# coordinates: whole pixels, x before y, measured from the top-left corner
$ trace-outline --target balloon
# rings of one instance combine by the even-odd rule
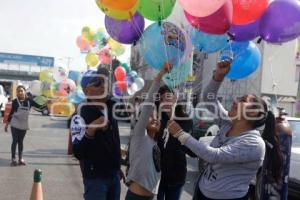
[[[126,79],[127,85],[130,87],[134,82],[135,80],[136,79],[128,74],[126,77]]]
[[[78,104],[82,102],[86,99],[85,95],[82,90],[77,89],[75,92],[71,93],[71,94],[68,98],[68,99],[71,103]]]
[[[127,93],[131,96],[135,94],[138,90],[138,87],[136,83],[134,83],[129,87],[127,89]]]
[[[114,73],[116,80],[121,81],[125,81],[126,77],[126,70],[121,66],[120,66],[116,68],[114,72]],[[123,88],[121,87],[120,87],[121,89]]]
[[[210,15],[218,10],[226,1],[227,0],[208,0],[210,1],[204,0],[179,0],[184,10],[186,11],[192,15],[198,17],[204,17]]]
[[[42,95],[46,97],[50,97],[52,96],[53,84],[52,82],[42,81],[41,86]]]
[[[139,12],[143,15],[146,19],[154,21],[161,21],[167,18],[171,13],[175,4],[176,0],[140,0]]]
[[[86,56],[85,60],[87,65],[93,67],[94,67],[98,64],[99,60],[98,56],[97,54],[93,52],[89,52]]]
[[[186,40],[186,49],[184,55],[183,55],[179,64],[182,65],[186,60],[190,58],[193,52],[193,45],[190,37],[187,31],[183,29],[182,28],[182,32]]]
[[[59,83],[60,82],[66,79],[67,79],[69,71],[67,67],[68,66],[66,66],[62,64],[54,66],[53,71],[53,77],[55,80],[55,81]]]
[[[121,66],[126,70],[126,73],[129,73],[131,71],[131,67],[125,63],[124,62]]]
[[[35,81],[31,81],[29,87],[29,91],[30,91],[32,95],[36,96],[40,96],[42,94],[41,87],[41,81],[37,80],[33,80]]]
[[[174,66],[178,65],[184,54],[187,47],[186,39],[184,35],[180,29],[175,25],[169,22],[164,22],[159,25],[159,23],[155,23],[149,26],[144,32],[143,37],[140,41],[141,49],[140,47],[140,52],[144,59],[147,64],[156,69],[160,69],[163,65],[167,61],[171,62]]]
[[[85,27],[83,27],[82,30],[82,37],[89,42],[92,42],[94,37],[94,32],[87,26]]]
[[[76,85],[74,81],[70,79],[65,79],[67,80],[63,80],[60,84],[59,88],[59,92],[60,92],[62,96],[68,96],[68,95],[76,90]]]
[[[105,17],[105,26],[107,31],[112,38],[117,41],[124,44],[131,44],[137,41],[142,35],[144,29],[145,23],[144,19],[138,12],[134,14],[134,16],[129,20],[117,20],[108,16]]]
[[[99,28],[97,32],[94,35],[94,40],[99,49],[101,49],[106,46],[107,42],[107,39],[105,33],[105,29],[103,28]]]
[[[113,96],[117,98],[119,98],[123,95],[123,91],[118,87],[117,83],[114,83],[112,88]]]
[[[136,78],[134,83],[135,83],[137,87],[137,91],[140,91],[142,88],[143,90],[143,88],[145,84],[144,80],[140,77],[139,77],[137,78]]]
[[[89,45],[88,41],[81,36],[78,36],[76,42],[77,46],[80,48],[81,52],[86,52],[90,49],[90,45]]]
[[[121,90],[122,92],[126,90],[128,86],[126,82],[127,81],[117,81],[117,85]]]
[[[113,55],[118,56],[122,55],[123,53],[124,55],[125,50],[124,46],[118,42],[114,40],[111,38],[108,39],[108,44],[111,50]]]
[[[72,71],[69,71],[68,79],[69,79],[73,80],[76,84],[80,83],[81,73],[78,71],[70,70]]]
[[[104,49],[100,50],[99,55],[99,59],[102,64],[106,64],[106,65],[110,64],[113,58],[111,54],[109,49],[107,48],[102,48]]]
[[[39,79],[40,81],[44,81],[51,82],[53,81],[53,70],[51,69],[45,69],[41,71],[40,70]]]
[[[135,71],[133,70],[129,72],[129,75],[134,78],[134,79],[138,77],[138,73]]]
[[[281,43],[285,42],[290,41],[300,36],[300,2],[295,0],[276,0],[271,3],[265,13],[261,19],[260,26],[260,34],[263,39],[268,42],[273,43]]]
[[[233,61],[231,65],[230,70],[226,77],[229,79],[235,79],[233,80],[242,79],[250,75],[257,70],[257,69],[260,65],[261,61],[261,55],[260,51],[256,45],[252,42],[233,42],[230,46],[230,44],[221,52],[221,56],[222,58],[224,53],[226,57],[226,55],[228,51],[232,51],[233,53]]]
[[[171,88],[175,88],[174,87],[179,85],[186,80],[191,71],[192,65],[192,58],[190,58],[182,65],[176,68],[172,69],[172,71],[171,72],[166,74],[163,76],[163,80],[166,85]]]
[[[232,18],[233,10],[232,2],[231,0],[227,0],[224,5],[220,8],[214,13],[208,16],[204,17],[195,17],[191,15],[187,12],[185,10],[185,15],[190,24],[194,27],[199,31],[200,31],[212,34],[222,34],[226,33],[229,29],[232,22]]]
[[[260,20],[257,20],[249,24],[241,25],[236,25],[232,24],[230,30],[229,29],[229,34],[234,41],[248,41],[252,40],[258,36],[259,36],[259,30]]]
[[[233,0],[233,24],[237,25],[241,25],[250,23],[256,20],[261,17],[267,8],[268,6],[269,0]]]
[[[226,46],[228,42],[228,38],[227,34],[219,35],[208,34],[203,32],[200,32],[195,29],[191,30],[190,36],[193,44],[197,49],[206,53],[211,53],[216,52],[226,47]]]
[[[127,1],[121,0],[96,0],[96,2],[99,8],[107,15],[111,17],[120,20],[130,19],[137,9],[139,5],[139,0],[125,0]]]

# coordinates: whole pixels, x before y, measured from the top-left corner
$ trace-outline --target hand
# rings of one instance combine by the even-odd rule
[[[123,183],[126,184],[126,178],[122,170],[119,171],[120,181],[123,180]]]
[[[216,81],[223,81],[223,80],[226,75],[230,70],[230,66],[232,62],[232,60],[224,60],[226,61],[221,61],[217,63],[217,65],[216,69],[214,73],[213,79]]]
[[[173,66],[174,65],[170,62],[168,62],[164,63],[164,64],[156,78],[157,81],[160,81],[165,73],[170,72],[172,70]]]
[[[6,132],[8,132],[8,124],[6,124],[4,130]]]
[[[173,120],[169,120],[167,124],[167,126],[169,133],[173,136],[174,136],[183,131],[181,127]]]

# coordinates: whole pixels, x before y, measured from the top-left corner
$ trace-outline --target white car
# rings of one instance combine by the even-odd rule
[[[3,116],[5,108],[6,103],[8,102],[8,98],[6,96],[4,89],[2,85],[0,85],[0,102],[1,116]]]

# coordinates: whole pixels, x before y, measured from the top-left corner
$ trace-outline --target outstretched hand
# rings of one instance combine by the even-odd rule
[[[227,75],[230,70],[230,66],[232,62],[232,60],[224,60],[226,61],[221,61],[217,63],[217,65],[214,75],[214,77],[213,77],[215,81],[222,81],[226,75]]]
[[[165,73],[170,72],[172,70],[173,66],[174,65],[170,62],[166,62],[162,67],[159,73],[156,78],[156,80],[160,81]]]

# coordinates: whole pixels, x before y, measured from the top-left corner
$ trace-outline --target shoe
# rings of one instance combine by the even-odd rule
[[[17,166],[18,164],[16,160],[14,159],[13,158],[10,164],[10,166]]]
[[[19,160],[19,163],[17,164],[25,166],[26,164],[24,160],[25,159],[23,159]]]

